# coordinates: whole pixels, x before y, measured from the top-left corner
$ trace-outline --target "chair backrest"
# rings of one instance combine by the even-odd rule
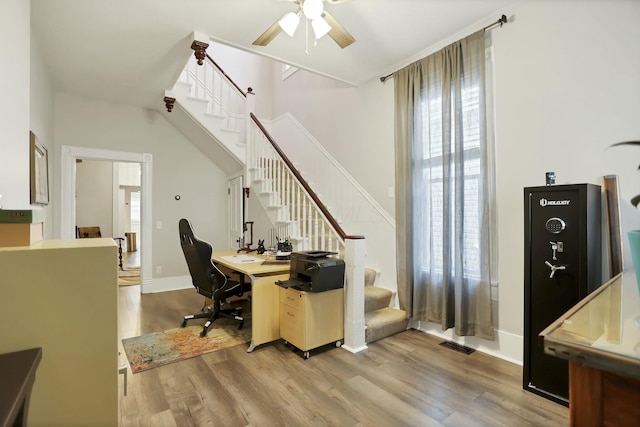
[[[76,237],[79,238],[98,238],[102,237],[101,234],[100,227],[98,226],[91,226],[89,227],[76,227]]]
[[[201,294],[212,297],[214,291],[222,287],[226,284],[227,278],[213,263],[211,259],[213,249],[210,244],[195,237],[191,226],[188,220],[183,218],[179,222],[179,230],[180,242],[192,279],[193,284]]]

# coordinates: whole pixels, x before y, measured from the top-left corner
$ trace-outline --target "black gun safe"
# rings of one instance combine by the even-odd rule
[[[573,306],[602,284],[601,247],[601,186],[587,184],[533,187],[524,188],[525,218],[524,252],[525,256],[524,359],[523,388],[559,403],[568,405],[569,368],[566,360],[545,354],[538,334]]]

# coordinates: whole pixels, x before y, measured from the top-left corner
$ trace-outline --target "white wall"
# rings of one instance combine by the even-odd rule
[[[37,205],[30,205],[29,140],[29,131],[33,131],[48,148],[52,142],[53,122],[52,89],[37,43],[32,39],[30,29],[30,2],[19,0],[8,0],[0,3],[0,55],[2,59],[0,91],[3,95],[3,100],[0,104],[0,197],[0,204],[6,209],[44,209]],[[50,208],[45,208],[46,212],[45,229],[45,238],[52,238],[52,217]],[[51,178],[55,167],[49,159],[49,173]],[[50,190],[50,197],[54,196]]]
[[[495,68],[498,224],[499,246],[499,289],[496,307],[500,339],[494,343],[485,343],[494,351],[514,360],[522,360],[524,250],[523,187],[543,185],[545,171],[556,171],[559,183],[602,183],[602,175],[616,174],[620,177],[623,199],[623,228],[640,228],[640,215],[625,201],[640,193],[640,177],[637,170],[640,159],[638,147],[607,149],[610,144],[620,141],[640,139],[640,59],[638,44],[640,37],[640,3],[632,0],[579,2],[567,1],[525,2],[509,13],[510,23],[492,31],[495,50]],[[393,142],[393,82],[381,83],[376,79],[354,88],[300,70],[284,83],[273,75],[274,97],[272,110],[274,117],[290,111],[357,180],[390,212],[394,212],[393,201],[387,197],[387,189],[394,185]],[[395,256],[395,244],[389,244],[389,256]],[[424,57],[431,53],[426,45]]]
[[[98,226],[100,227],[102,237],[114,237],[113,228],[113,166],[112,162],[84,160],[80,163],[76,163],[76,224],[79,227]]]
[[[302,70],[298,71],[284,81],[278,72],[280,65],[276,63],[272,77],[273,91],[273,100],[272,111],[275,118],[289,111],[327,150],[376,200],[393,218],[394,214],[394,199],[388,196],[389,188],[393,188],[395,183],[393,163],[394,156],[393,145],[393,82],[382,85],[379,80],[367,82],[359,88]]]
[[[60,157],[59,146],[64,145],[140,153],[149,153],[153,155],[153,278],[189,275],[179,244],[177,226],[179,219],[183,217],[190,219],[196,233],[216,247],[227,247],[227,178],[225,174],[177,131],[159,112],[121,104],[114,104],[58,93],[55,99],[55,122],[56,158]],[[175,195],[181,195],[179,202],[175,200]],[[156,273],[159,265],[163,273]],[[58,187],[60,178],[56,177]]]
[[[557,2],[527,2],[514,12],[512,23],[493,31],[495,53],[497,162],[498,166],[497,186],[499,226],[500,328],[519,335],[523,333],[523,312],[524,240],[523,187],[543,185],[545,171],[556,171],[557,183],[593,183],[602,185],[602,175],[615,174],[620,176],[623,197],[628,201],[630,194],[640,194],[640,177],[635,169],[640,162],[640,150],[618,149],[606,150],[611,143],[640,138],[640,56],[637,51],[640,34],[640,1],[599,1],[583,2],[561,1]]]
[[[30,2],[21,0],[7,0],[0,3],[0,58],[2,58],[0,85],[1,100],[0,105],[0,178],[0,203],[6,209],[30,209],[29,177],[30,79]]]
[[[30,130],[35,133],[40,141],[49,151],[53,146],[53,104],[54,94],[51,81],[42,58],[42,53],[35,37],[31,36],[30,63]],[[45,209],[45,219],[44,236],[47,240],[53,237],[53,225],[55,221],[52,207],[55,203],[55,195],[50,184],[49,194],[50,201],[48,205],[41,207],[35,205],[30,208],[35,209]],[[48,164],[49,180],[50,183],[57,170],[57,165],[54,158],[50,155]]]

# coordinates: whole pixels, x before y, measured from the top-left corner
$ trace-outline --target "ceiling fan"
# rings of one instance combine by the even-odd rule
[[[265,46],[271,42],[275,37],[283,31],[287,34],[292,37],[297,29],[301,18],[305,18],[311,24],[315,37],[316,41],[328,34],[342,49],[356,41],[324,8],[323,1],[333,4],[351,1],[349,0],[281,0],[295,3],[299,6],[295,12],[289,12],[285,14],[251,44],[261,46]]]

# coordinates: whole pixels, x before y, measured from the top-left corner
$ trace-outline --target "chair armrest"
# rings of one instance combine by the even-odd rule
[[[220,289],[224,291],[225,298],[231,296],[241,296],[244,292],[244,283],[238,281],[232,280],[227,280],[226,284]]]

